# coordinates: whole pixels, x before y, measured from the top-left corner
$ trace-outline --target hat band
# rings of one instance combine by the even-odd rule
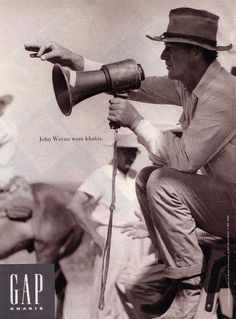
[[[213,40],[211,40],[204,38],[196,36],[190,35],[186,35],[178,33],[166,32],[161,35],[161,36],[163,39],[168,37],[169,38],[182,38],[188,40],[193,40],[200,43],[207,44],[208,44],[212,46],[216,47],[217,42]]]

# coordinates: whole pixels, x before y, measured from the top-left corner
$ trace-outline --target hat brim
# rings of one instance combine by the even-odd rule
[[[180,43],[191,44],[199,46],[212,51],[227,51],[231,49],[232,49],[233,45],[231,44],[230,44],[226,46],[211,46],[211,45],[199,42],[189,39],[177,38],[179,37],[173,38],[171,36],[171,38],[160,36],[154,36],[146,35],[146,37],[154,41],[164,42],[171,43]]]
[[[4,96],[0,96],[0,103],[4,104],[5,106],[10,104],[12,102],[13,98],[13,96],[11,95],[2,95]]]

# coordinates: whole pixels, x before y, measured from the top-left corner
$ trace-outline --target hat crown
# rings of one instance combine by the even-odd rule
[[[167,33],[172,33],[192,37],[196,37],[212,41],[216,41],[216,38],[218,26],[218,21],[219,17],[216,15],[207,11],[194,9],[185,7],[180,7],[182,8],[177,8],[170,11],[169,18],[169,24],[167,28]]]
[[[169,15],[169,23],[167,28],[167,32],[165,32],[160,36],[151,36],[147,35],[148,38],[155,41],[183,43],[195,45],[202,47],[208,50],[225,51],[232,49],[232,44],[224,45],[218,45],[216,40],[217,36],[218,24],[219,16],[216,15],[207,11],[201,10],[185,7],[180,8],[172,9]]]

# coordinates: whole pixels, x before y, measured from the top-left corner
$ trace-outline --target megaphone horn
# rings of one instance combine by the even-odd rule
[[[71,71],[62,68],[60,64],[54,64],[52,76],[54,90],[57,102],[62,113],[67,116],[71,115],[72,107],[80,102],[94,95],[105,92],[109,92],[114,94],[124,92],[131,89],[136,89],[140,87],[141,81],[145,78],[143,70],[140,64],[138,64],[132,59],[127,59],[125,60],[105,65],[102,66],[100,70],[94,71],[84,71],[86,72]]]

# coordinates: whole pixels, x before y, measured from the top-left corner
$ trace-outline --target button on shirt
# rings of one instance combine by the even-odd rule
[[[198,169],[202,169],[203,174],[215,177],[227,182],[236,183],[236,78],[230,74],[215,60],[208,68],[198,84],[191,94],[181,82],[169,79],[168,77],[150,77],[145,79],[140,89],[129,93],[130,99],[151,103],[164,104],[171,104],[183,106],[183,111],[180,121],[183,130],[183,134],[181,138],[176,137],[173,133],[160,131],[146,119],[142,120],[135,130],[139,142],[145,146],[148,151],[150,159],[155,163],[169,167],[180,171],[192,173],[196,172]]]
[[[16,149],[17,141],[18,134],[15,126],[4,120],[4,114],[0,119],[0,189],[4,189],[9,183],[10,181],[14,176],[14,165],[13,161]]]
[[[112,178],[112,165],[108,164],[96,170],[91,174],[79,188],[79,191],[86,193],[94,198],[98,203],[95,209],[92,213],[92,219],[102,225],[108,225],[109,217],[110,212],[109,209],[111,202]],[[130,222],[139,221],[135,214],[135,211],[139,208],[138,204],[135,191],[135,180],[129,176],[122,174],[118,169],[116,177],[116,202],[115,204],[116,208],[114,212],[113,219],[113,226],[120,227],[126,222]]]

